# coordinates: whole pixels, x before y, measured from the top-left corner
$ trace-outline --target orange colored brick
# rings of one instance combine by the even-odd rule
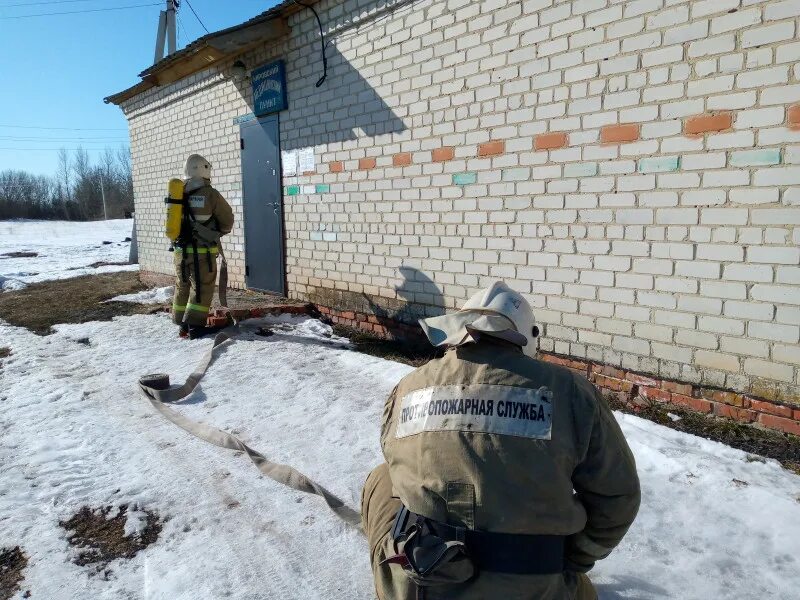
[[[717,402],[733,406],[741,407],[745,407],[744,395],[735,392],[712,389],[701,389],[701,395],[705,398]]]
[[[640,139],[640,126],[637,124],[624,124],[620,125],[609,125],[601,128],[601,144],[613,144],[634,142]]]
[[[501,140],[502,141],[495,141],[484,143],[479,146],[478,155],[482,157],[485,156],[491,156],[501,154],[505,152],[505,142]]]
[[[363,158],[359,160],[359,170],[368,170],[372,169],[376,167],[376,158]]]
[[[761,413],[758,417],[758,422],[766,427],[778,430],[795,435],[800,436],[800,421]]]
[[[412,160],[411,153],[398,153],[393,155],[393,166],[408,166],[412,164]]]
[[[344,168],[343,162],[341,161],[335,161],[329,163],[329,171],[332,173],[338,173],[343,172]]]
[[[759,414],[754,411],[731,406],[725,404],[715,403],[713,408],[715,415],[729,418],[738,421],[736,422],[750,423],[754,422]]]
[[[592,364],[592,373],[598,373],[603,375],[620,379],[624,379],[625,375],[625,371],[608,365]]]
[[[596,386],[614,391],[622,391],[627,392],[631,391],[633,387],[632,383],[623,379],[618,379],[597,374],[594,374],[593,379]]]
[[[787,418],[793,418],[793,409],[788,406],[780,405],[765,401],[749,398],[748,399],[750,408],[757,411]]]
[[[675,393],[681,394],[687,396],[691,396],[693,391],[693,387],[691,384],[687,384],[671,381],[664,380],[661,385],[662,389],[670,392]]]
[[[651,400],[655,400],[659,402],[670,402],[671,398],[671,394],[664,390],[652,387],[643,386],[639,388],[639,395],[643,397]]]
[[[642,386],[647,386],[653,388],[660,388],[661,383],[660,380],[655,379],[642,375],[634,373],[629,372],[625,374],[625,379],[633,382],[634,384]]]
[[[705,133],[723,131],[732,127],[733,115],[729,112],[723,113],[696,115],[685,120],[684,125],[684,133],[687,135],[701,135]]]
[[[443,162],[451,160],[454,158],[454,147],[442,147],[433,150],[432,155],[432,160],[435,162]]]
[[[541,134],[534,137],[534,146],[535,150],[546,150],[566,147],[567,143],[567,134],[564,132],[554,132],[556,133]]]
[[[671,397],[671,402],[674,404],[688,407],[698,412],[708,414],[713,411],[713,403],[703,399],[673,393]]]
[[[788,120],[787,118],[788,127],[793,130],[800,130],[800,104],[796,104],[789,107],[788,110]]]

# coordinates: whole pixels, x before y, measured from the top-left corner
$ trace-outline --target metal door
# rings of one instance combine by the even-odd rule
[[[285,295],[284,238],[278,116],[274,115],[240,124],[245,245],[246,283],[248,288]]]

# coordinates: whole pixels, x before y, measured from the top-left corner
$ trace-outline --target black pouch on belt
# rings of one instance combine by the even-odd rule
[[[419,586],[426,586],[465,583],[477,573],[475,566],[468,556],[464,540],[456,538],[448,539],[439,535],[435,530],[436,522],[414,513],[403,506],[398,513],[391,533],[395,554],[383,561],[387,563],[399,564],[407,576]]]
[[[415,514],[403,506],[396,517],[392,533],[396,555],[387,559],[386,562],[400,564],[409,577],[420,585],[430,585],[465,582],[481,570],[512,574],[561,574],[564,569],[564,536],[556,535],[514,534],[479,531],[446,524]]]

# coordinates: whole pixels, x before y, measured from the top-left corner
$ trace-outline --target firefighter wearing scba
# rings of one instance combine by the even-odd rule
[[[640,502],[640,487],[633,456],[610,409],[587,379],[564,368],[535,359],[537,329],[527,300],[500,281],[475,295],[456,313],[420,321],[431,343],[448,348],[444,357],[427,363],[402,379],[385,403],[380,440],[386,461],[369,474],[362,495],[362,517],[369,544],[377,594],[380,600],[448,599],[469,600],[592,600],[598,597],[586,573],[597,561],[609,555],[634,521]]]
[[[173,319],[180,327],[180,336],[198,337],[216,330],[205,326],[213,296],[217,274],[217,262],[220,238],[232,230],[234,222],[232,209],[221,194],[211,186],[211,163],[199,154],[193,154],[186,160],[182,205],[183,211],[180,224],[180,233],[174,243],[174,262],[176,273],[176,284],[173,305]]]

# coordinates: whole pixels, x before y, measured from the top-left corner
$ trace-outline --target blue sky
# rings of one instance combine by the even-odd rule
[[[61,147],[94,149],[127,144],[127,125],[121,110],[116,106],[103,104],[104,97],[124,89],[139,81],[137,74],[152,63],[159,12],[166,3],[158,0],[0,0],[0,80],[3,90],[0,94],[0,169],[22,169],[39,174],[51,175],[55,172],[57,149]],[[206,26],[212,32],[244,21],[275,5],[276,1],[242,0],[188,0]],[[179,10],[178,28],[180,48],[204,34],[203,29],[184,0]],[[25,15],[124,7],[146,4],[153,5],[115,10],[25,18],[8,18]]]

